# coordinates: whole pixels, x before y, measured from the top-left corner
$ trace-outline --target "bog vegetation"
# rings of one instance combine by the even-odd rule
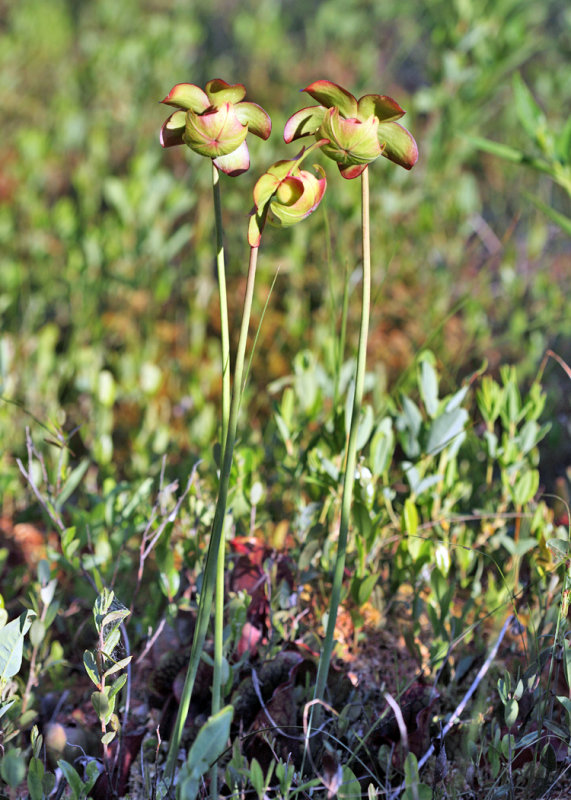
[[[3,137],[0,158],[0,798],[167,798],[555,798],[568,796],[571,761],[571,651],[568,626],[571,573],[569,543],[571,324],[571,132],[569,76],[571,11],[562,0],[343,2],[124,0],[24,0],[5,5],[0,44]]]

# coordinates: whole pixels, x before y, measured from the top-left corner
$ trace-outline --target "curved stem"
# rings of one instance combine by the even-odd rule
[[[362,308],[353,404],[346,454],[340,525],[330,604],[325,638],[319,664],[314,697],[323,701],[329,668],[334,646],[334,634],[340,601],[345,564],[356,464],[357,436],[364,388],[371,291],[369,196],[368,167],[362,172],[362,251],[363,259]]]
[[[212,162],[212,177],[216,241],[216,259],[219,294],[221,338],[222,381],[221,404],[222,408],[221,431],[221,462],[222,464],[228,429],[231,399],[229,330],[222,217],[220,193],[220,176],[218,170]],[[211,710],[213,715],[220,710],[222,702],[223,640],[224,618],[224,580],[226,547],[224,535],[222,535],[218,549],[215,590],[214,635],[214,657]],[[215,764],[211,771],[211,796],[214,800],[218,797],[217,774],[217,767]]]
[[[165,770],[165,779],[168,784],[172,783],[182,732],[188,712],[193,688],[208,627],[212,605],[216,575],[218,556],[226,512],[228,489],[237,429],[238,417],[242,394],[245,355],[252,303],[258,252],[258,247],[251,249],[243,314],[234,370],[234,377],[226,443],[223,450],[223,457],[218,496],[204,571],[195,629],[188,668],[175,725],[171,738]]]

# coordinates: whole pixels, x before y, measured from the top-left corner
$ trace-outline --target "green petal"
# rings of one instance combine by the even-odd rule
[[[174,86],[169,93],[161,102],[185,110],[190,110],[196,113],[200,113],[205,110],[211,105],[208,97],[202,89],[196,85],[185,83],[181,83]]]
[[[269,173],[266,173],[260,177],[255,186],[253,191],[255,207],[260,210],[270,199],[279,186],[280,182],[279,178]]]
[[[321,104],[327,108],[337,107],[343,116],[348,117],[356,117],[358,108],[357,101],[355,97],[349,92],[340,86],[332,82],[325,80],[320,80],[311,84],[303,90],[309,94]]]
[[[302,109],[291,116],[286,123],[284,130],[284,141],[288,143],[304,136],[313,134],[317,131],[323,120],[326,110],[323,106],[315,106]]]
[[[267,220],[274,225],[288,227],[304,219],[314,211],[320,203],[326,188],[326,180],[324,170],[320,167],[316,167],[321,175],[320,179],[306,170],[300,170],[294,179],[286,179],[295,181],[296,187],[302,184],[303,190],[301,194],[297,191],[298,197],[294,202],[280,203],[276,195],[270,204],[270,212]]]
[[[162,127],[160,133],[160,142],[163,148],[184,144],[184,137],[186,112],[178,110],[174,112],[165,122]]]
[[[248,126],[248,131],[265,140],[270,136],[271,130],[271,120],[269,116],[261,106],[251,102],[239,102],[234,107],[236,115],[242,124]]]
[[[249,168],[250,164],[249,151],[246,141],[243,141],[236,150],[229,154],[218,157],[213,161],[214,165],[222,172],[232,177],[236,177],[241,174],[245,173]]]
[[[379,124],[378,135],[379,141],[382,148],[382,155],[397,164],[407,169],[411,169],[418,159],[418,148],[415,140],[408,130],[398,123],[393,122]]]
[[[238,103],[246,96],[246,88],[241,84],[231,85],[220,79],[213,79],[208,82],[205,87],[206,93],[212,106],[218,108],[224,103]]]
[[[267,169],[267,174],[274,176],[280,180],[282,180],[296,168],[296,159],[289,159],[287,160],[280,160]]]
[[[395,100],[390,97],[383,95],[364,95],[358,102],[358,119],[366,119],[374,114],[381,122],[386,121],[395,121],[401,118],[405,112]]]

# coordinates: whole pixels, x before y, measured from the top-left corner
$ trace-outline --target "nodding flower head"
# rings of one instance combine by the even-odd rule
[[[316,174],[300,168],[302,161],[316,148],[324,146],[329,141],[323,138],[308,148],[303,148],[296,158],[276,162],[260,177],[254,188],[254,200],[255,206],[251,214],[248,235],[248,240],[251,247],[259,246],[265,222],[281,227],[288,227],[306,218],[318,207],[326,188],[326,179],[324,171],[320,166],[315,165]]]
[[[231,176],[236,176],[248,170],[250,162],[246,136],[250,132],[266,140],[271,132],[271,121],[269,115],[257,104],[244,101],[246,90],[242,84],[230,85],[218,78],[207,82],[204,91],[196,85],[185,83],[177,84],[161,102],[177,109],[163,124],[160,134],[161,146],[168,147],[185,144],[196,153],[211,158],[218,169]]]
[[[287,143],[305,136],[314,135],[317,140],[325,138],[329,140],[328,144],[322,147],[323,152],[337,163],[342,176],[348,179],[358,177],[368,165],[381,155],[407,169],[412,169],[418,158],[417,144],[411,134],[397,122],[405,113],[395,100],[385,95],[365,95],[358,100],[344,88],[327,80],[319,80],[303,89],[321,105],[304,108],[292,115],[285,125],[284,138]]]

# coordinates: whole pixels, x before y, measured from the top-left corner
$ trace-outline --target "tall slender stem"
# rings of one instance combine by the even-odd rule
[[[229,327],[226,283],[225,260],[220,192],[220,176],[218,170],[212,162],[212,177],[216,241],[216,259],[219,294],[221,341],[222,381],[221,404],[222,408],[221,431],[221,464],[223,457],[227,437],[231,399]],[[214,657],[211,710],[213,715],[220,710],[222,703],[223,641],[224,619],[224,579],[226,547],[223,533],[218,548],[215,589],[214,636]],[[210,785],[212,800],[218,798],[217,769],[216,765],[212,768]]]
[[[213,196],[215,216],[216,254],[217,271],[219,294],[221,338],[222,374],[222,416],[221,449],[223,452],[227,434],[231,400],[229,324],[228,315],[224,246],[223,241],[223,229],[220,194],[220,176],[217,168],[212,164],[213,175],[212,173]]]
[[[353,405],[346,453],[340,524],[336,557],[325,639],[320,659],[314,697],[323,700],[334,644],[334,635],[342,588],[355,475],[357,448],[357,438],[365,378],[371,291],[370,241],[368,167],[362,172],[362,247],[363,265],[361,321],[356,369]]]
[[[165,779],[167,784],[172,783],[182,732],[187,716],[196,675],[207,632],[212,606],[219,550],[226,511],[229,482],[236,436],[239,411],[242,396],[245,355],[252,304],[258,251],[257,247],[251,249],[242,321],[234,370],[234,377],[226,442],[224,448],[218,495],[204,571],[196,623],[188,668],[174,729],[171,738],[165,770]]]

